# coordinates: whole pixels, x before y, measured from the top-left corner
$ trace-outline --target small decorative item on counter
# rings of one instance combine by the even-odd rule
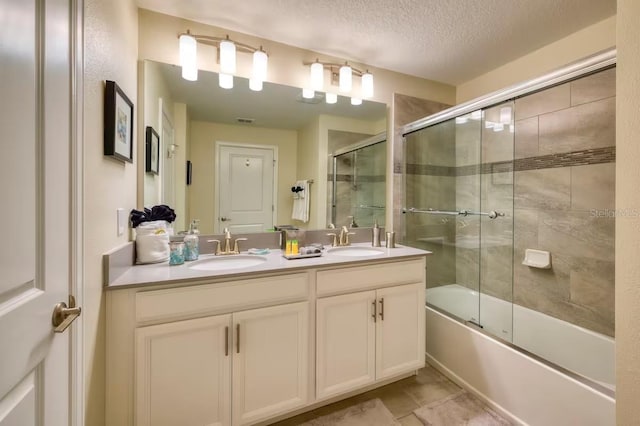
[[[171,241],[169,244],[170,252],[169,261],[169,265],[179,265],[183,264],[185,260],[184,253],[185,247],[185,243],[181,241]]]
[[[184,252],[184,261],[193,261],[198,259],[199,255],[199,220],[195,219],[190,225],[189,233],[184,236],[184,241],[185,245]]]
[[[285,254],[287,255],[291,255],[292,253],[292,240],[286,240],[286,245]]]
[[[291,245],[291,254],[296,255],[300,254],[299,253],[299,251],[298,240],[292,240]]]
[[[375,219],[374,225],[372,229],[372,246],[375,247],[381,247],[380,230],[377,219],[376,221]]]
[[[395,248],[395,232],[391,231],[392,232],[386,232],[386,236],[385,245],[386,248]]]

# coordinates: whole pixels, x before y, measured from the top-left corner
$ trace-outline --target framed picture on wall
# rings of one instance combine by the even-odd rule
[[[151,126],[147,126],[146,129],[145,145],[146,161],[146,167],[145,169],[147,173],[156,174],[156,176],[159,172],[159,157],[160,139],[158,134]]]
[[[105,84],[104,119],[104,155],[112,157],[122,161],[133,162],[133,116],[134,109],[133,104],[116,82],[107,80]]]

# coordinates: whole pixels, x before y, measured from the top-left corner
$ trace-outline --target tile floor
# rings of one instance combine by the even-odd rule
[[[432,367],[428,365],[417,373],[419,374],[373,390],[296,416],[274,424],[280,426],[294,426],[374,398],[379,398],[400,424],[408,426],[423,426],[421,421],[412,412],[420,407],[445,398],[461,390],[462,389]]]

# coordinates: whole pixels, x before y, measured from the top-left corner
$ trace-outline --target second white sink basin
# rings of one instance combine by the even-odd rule
[[[384,254],[385,250],[380,248],[372,247],[350,246],[346,246],[344,247],[334,247],[327,250],[327,254],[330,255],[352,257],[357,257],[376,256]]]
[[[199,260],[194,262],[189,265],[189,268],[198,270],[215,271],[234,269],[243,269],[259,265],[264,263],[268,260],[266,257],[251,255],[230,255],[228,256],[217,256]]]

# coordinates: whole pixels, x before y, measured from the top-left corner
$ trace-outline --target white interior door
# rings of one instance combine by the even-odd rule
[[[217,179],[218,197],[218,216],[215,221],[218,233],[227,228],[236,233],[243,233],[262,232],[273,227],[274,209],[275,152],[275,148],[263,148],[224,144],[219,144],[218,155]]]
[[[0,127],[2,131],[2,154],[0,158],[0,173],[3,226],[3,240],[0,249],[0,425],[69,425],[70,421],[70,365],[69,361],[70,341],[69,331],[53,334],[52,314],[55,303],[68,300],[71,279],[70,244],[71,240],[70,175],[72,108],[71,71],[72,13],[75,2],[68,0],[0,0],[0,79],[2,86],[2,101],[0,105]]]

